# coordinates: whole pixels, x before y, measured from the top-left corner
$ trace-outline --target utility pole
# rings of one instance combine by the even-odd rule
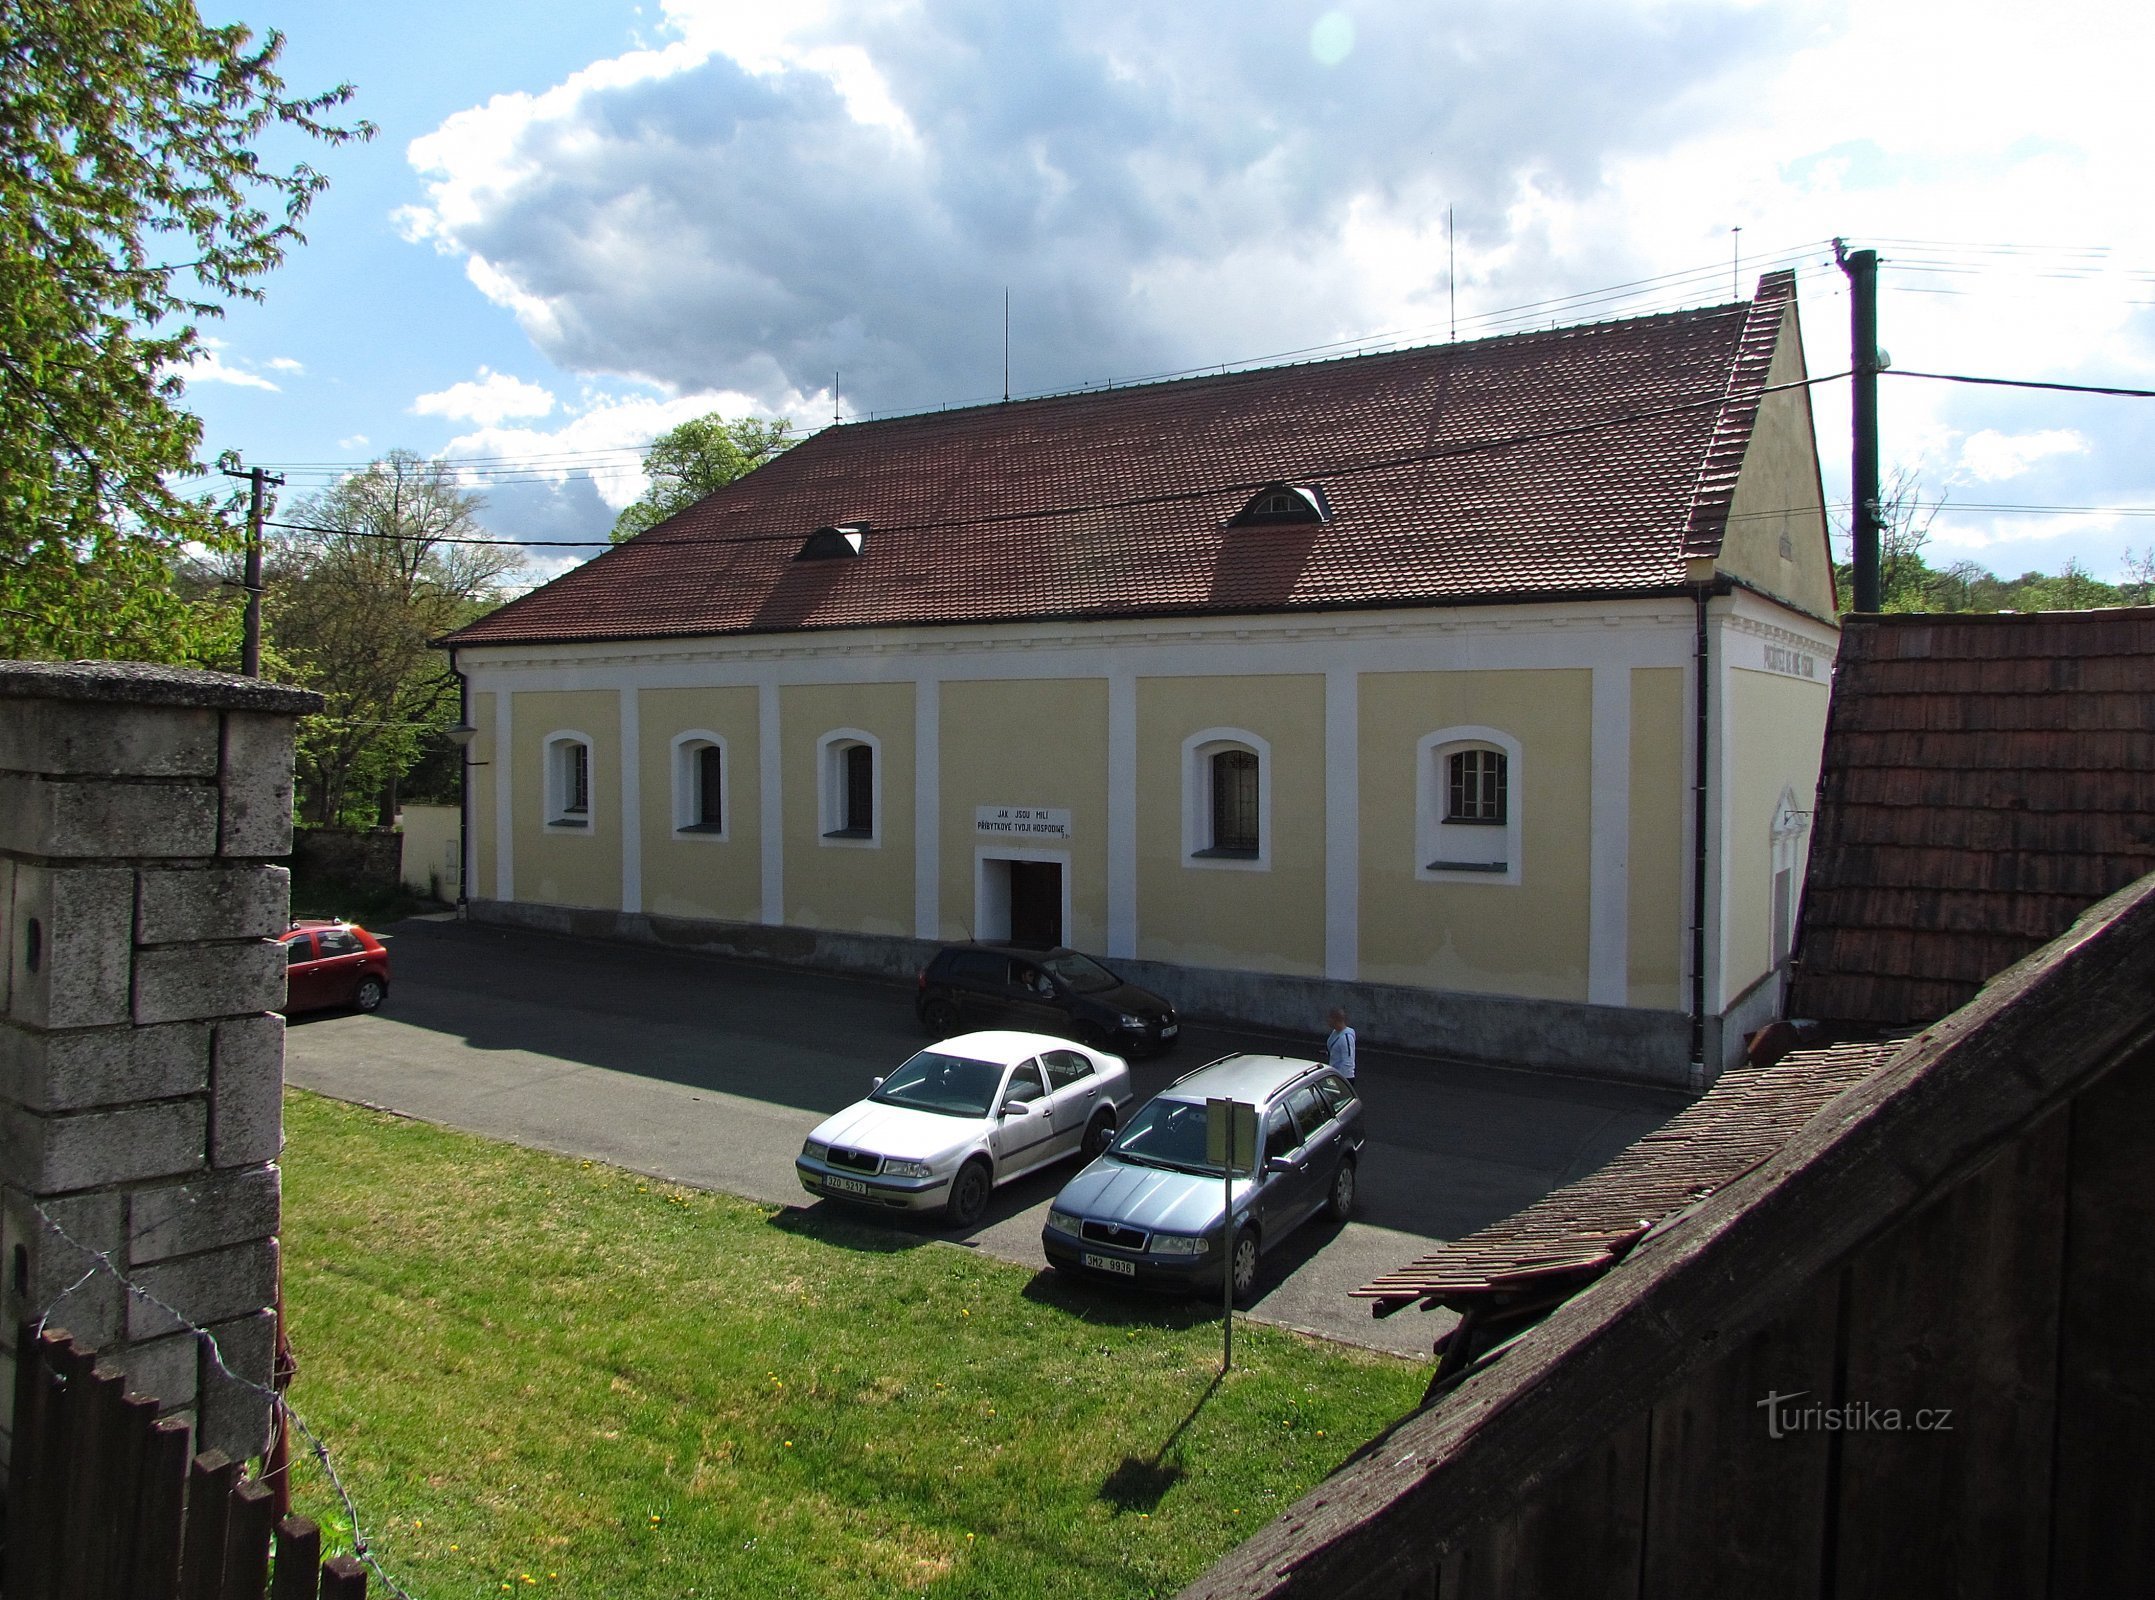
[[[261,595],[262,589],[262,531],[265,486],[283,486],[285,479],[257,467],[245,470],[223,469],[226,476],[250,481],[250,500],[243,574],[245,601],[241,671],[244,676],[258,678],[260,674]]]
[[[1450,316],[1449,342],[1457,343],[1456,295],[1456,254],[1454,220],[1454,208],[1448,205],[1446,223],[1447,251],[1447,281]]]
[[[1877,343],[1877,253],[1872,250],[1847,251],[1841,239],[1834,239],[1836,259],[1851,283],[1852,451],[1851,460],[1853,611],[1873,615],[1882,607],[1881,581],[1877,378],[1882,365]]]

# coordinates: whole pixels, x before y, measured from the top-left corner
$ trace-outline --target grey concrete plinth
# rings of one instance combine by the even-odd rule
[[[101,1364],[195,1425],[198,1445],[243,1457],[260,1451],[268,1430],[279,1226],[284,955],[275,938],[287,925],[295,719],[322,708],[315,694],[219,673],[142,664],[0,662],[0,1161],[1,1394],[12,1393],[13,1329],[42,1315],[98,1350]]]

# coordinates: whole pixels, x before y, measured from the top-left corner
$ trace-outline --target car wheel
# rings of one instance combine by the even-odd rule
[[[386,998],[386,986],[378,977],[368,976],[361,979],[354,993],[353,1004],[358,1011],[370,1013],[378,1009]]]
[[[974,1226],[985,1211],[992,1188],[992,1175],[986,1162],[976,1158],[963,1165],[954,1178],[945,1207],[945,1220],[953,1228],[964,1230]]]
[[[1355,1162],[1343,1159],[1332,1180],[1327,1201],[1328,1216],[1336,1223],[1345,1223],[1352,1215],[1356,1197],[1357,1176]]]
[[[933,1038],[939,1040],[950,1037],[958,1030],[958,1014],[955,1005],[947,999],[936,999],[928,1002],[923,1006],[921,1014],[923,1024]]]
[[[1112,1112],[1104,1111],[1094,1117],[1087,1130],[1081,1146],[1082,1158],[1089,1161],[1103,1154],[1113,1142],[1117,1128],[1116,1118]]]
[[[1245,1227],[1236,1233],[1229,1252],[1228,1270],[1231,1278],[1233,1304],[1239,1306],[1248,1306],[1254,1297],[1259,1268],[1260,1244],[1257,1229]]]
[[[1089,1022],[1079,1022],[1072,1031],[1077,1042],[1091,1049],[1098,1050],[1106,1050],[1109,1046],[1108,1035],[1098,1026]]]

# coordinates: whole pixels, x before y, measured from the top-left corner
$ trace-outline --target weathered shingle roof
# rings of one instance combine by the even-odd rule
[[[2088,905],[2155,869],[2155,609],[2009,615],[1908,615],[1850,621],[1844,628],[1828,728],[1790,1015],[1901,1027],[1928,1022],[1967,1002],[1989,978],[2057,935]]]
[[[1587,1177],[1563,1187],[1523,1210],[1423,1257],[1353,1293],[1377,1301],[1379,1315],[1420,1300],[1461,1309],[1472,1301],[1546,1286],[1573,1290],[1612,1266],[1654,1227],[1716,1192],[1776,1153],[1820,1108],[1874,1071],[1899,1043],[1867,1042],[1792,1053],[1771,1065],[1740,1068],[1725,1075],[1701,1099]]]
[[[1685,557],[1717,549],[1761,382],[1795,286],[1792,274],[1768,274],[1754,302],[1461,344],[833,427],[646,533],[462,629],[452,644],[648,638],[800,629],[1212,611],[1266,611],[1661,590],[1683,582]],[[1323,483],[1333,514],[1325,525],[1225,528],[1255,489],[1274,481]],[[856,560],[798,563],[791,557],[814,528],[867,522],[866,552]]]
[[[1815,1315],[1819,1292],[1885,1233],[1920,1215],[2046,1120],[2062,1136],[2058,1111],[2111,1073],[2146,1075],[2155,1016],[2155,876],[2090,908],[2065,935],[2000,977],[1967,1006],[1892,1048],[1874,1069],[1819,1110],[1773,1156],[1650,1234],[1614,1269],[1392,1428],[1182,1592],[1186,1600],[1278,1600],[1434,1593],[1436,1561],[1510,1515],[1578,1462],[1791,1314]],[[2038,1452],[2049,1443],[2054,1416],[1991,1342],[1976,1356],[1931,1355],[1905,1314],[1937,1303],[1903,1280],[1883,1294],[1903,1308],[1902,1339],[1873,1363],[1942,1374],[1973,1389],[2005,1389],[1996,1406],[2037,1416]],[[1543,1522],[1540,1537],[1588,1552],[1562,1592],[1645,1592],[1636,1544],[1627,1570],[1595,1570],[1592,1518],[1625,1495],[1636,1505],[1646,1483],[1635,1471]],[[2106,1283],[2127,1283],[2138,1236],[2120,1231],[2136,1214],[2115,1203],[2128,1184],[2111,1179],[2112,1208],[2092,1207],[2094,1241],[2075,1244],[2122,1259]],[[2081,1407],[2142,1408],[2137,1366],[2101,1366]],[[1804,1493],[1794,1476],[1742,1481],[1717,1506],[1733,1518],[1767,1494]],[[1786,1341],[1757,1354],[1736,1376],[1756,1381],[1737,1406],[1755,1405],[1789,1358]],[[2081,1312],[2092,1323],[2132,1327],[2137,1303],[2127,1294]],[[2026,1322],[2057,1316],[2058,1279],[2000,1277],[2023,1294],[2042,1281],[2052,1304],[2027,1307]],[[2057,1177],[2055,1235],[2063,1253],[2066,1185]],[[1786,1565],[1794,1592],[1818,1592],[1818,1578]],[[1932,1254],[1918,1271],[1944,1271],[1958,1258]],[[2113,1161],[2128,1160],[2131,1134],[2108,1145]],[[1723,1536],[1720,1525],[1681,1523],[1702,1538]],[[1498,1584],[1469,1592],[1553,1592]],[[1733,1423],[1706,1438],[1734,1439]],[[2128,1517],[2106,1526],[2143,1529]]]

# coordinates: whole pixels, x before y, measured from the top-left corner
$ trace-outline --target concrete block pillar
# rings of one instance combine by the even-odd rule
[[[101,1363],[195,1424],[196,1446],[246,1458],[266,1445],[268,1400],[220,1371],[193,1327],[209,1328],[239,1378],[268,1385],[277,1269],[285,964],[276,938],[288,925],[293,745],[296,717],[321,708],[319,695],[227,675],[141,664],[0,662],[0,1307],[0,1422],[12,1398],[16,1324],[42,1313],[100,1351]],[[104,1254],[136,1289],[96,1266],[83,1248]]]

